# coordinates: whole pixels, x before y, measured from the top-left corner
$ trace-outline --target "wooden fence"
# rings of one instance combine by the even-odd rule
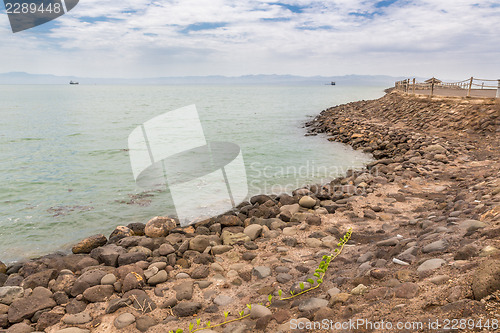
[[[496,80],[488,79],[481,79],[472,77],[465,80],[454,82],[444,82],[434,78],[430,79],[425,82],[417,82],[415,78],[395,82],[395,88],[400,91],[410,94],[414,94],[434,96],[465,97],[495,98],[500,98],[500,79]]]

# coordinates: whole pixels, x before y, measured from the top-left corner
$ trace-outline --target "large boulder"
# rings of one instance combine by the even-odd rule
[[[176,223],[174,219],[166,217],[157,216],[148,221],[145,227],[144,231],[146,236],[153,238],[164,237],[168,235],[170,231],[176,228]]]

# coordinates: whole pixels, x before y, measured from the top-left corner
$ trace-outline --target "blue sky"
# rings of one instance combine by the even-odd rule
[[[431,76],[459,79],[472,76],[500,79],[500,34],[497,29],[500,18],[500,7],[497,0],[424,0],[420,1],[398,0],[371,1],[349,0],[314,1],[306,0],[283,1],[247,0],[128,0],[114,1],[80,0],[79,4],[65,15],[45,25],[13,34],[3,7],[0,13],[0,72],[19,71],[93,77],[141,77],[205,75],[288,74],[309,76],[318,75],[373,74]]]

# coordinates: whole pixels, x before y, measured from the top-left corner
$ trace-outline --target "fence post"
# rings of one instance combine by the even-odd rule
[[[431,92],[430,96],[432,97],[434,93],[434,79],[432,79],[431,86]]]
[[[496,95],[496,98],[500,98],[500,79],[498,79],[498,83]]]
[[[416,80],[414,77],[413,79],[412,83],[413,81],[412,92],[414,96],[415,94],[415,88]]]
[[[471,96],[471,92],[473,80],[473,77],[470,78],[469,86],[468,90],[467,97],[470,97]]]

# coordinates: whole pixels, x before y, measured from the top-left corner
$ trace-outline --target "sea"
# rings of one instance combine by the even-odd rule
[[[108,236],[116,226],[137,222],[145,223],[154,216],[176,216],[168,188],[142,188],[135,180],[129,149],[129,137],[134,130],[154,118],[185,107],[195,107],[206,141],[233,143],[239,147],[246,174],[248,198],[256,194],[271,194],[290,193],[295,189],[313,183],[325,183],[351,169],[360,169],[370,161],[372,157],[342,144],[328,141],[325,136],[306,136],[305,123],[329,107],[357,100],[378,98],[384,94],[384,87],[370,86],[243,86],[181,85],[132,86],[131,85],[0,85],[0,261],[11,263],[58,251],[69,252],[73,244],[90,235],[101,233]],[[210,212],[194,191],[187,202],[194,207],[204,207]],[[189,146],[191,137],[187,131],[185,139]],[[164,135],[168,136],[168,125]]]

